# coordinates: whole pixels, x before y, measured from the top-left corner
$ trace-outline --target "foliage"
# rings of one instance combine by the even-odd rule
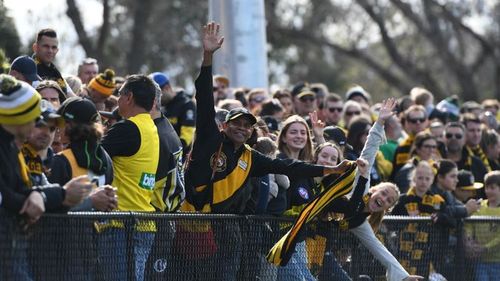
[[[0,1],[0,49],[3,49],[5,53],[4,55],[8,58],[15,59],[19,54],[21,43],[16,29],[12,19],[7,14],[7,10],[4,5]]]

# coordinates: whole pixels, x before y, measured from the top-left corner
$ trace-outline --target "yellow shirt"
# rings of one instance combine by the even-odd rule
[[[156,127],[149,114],[143,113],[127,119],[136,125],[140,133],[141,142],[139,150],[132,156],[113,156],[114,174],[114,179],[112,185],[117,187],[118,205],[118,210],[123,211],[147,211],[151,212],[155,211],[154,207],[150,204],[155,184],[155,176],[158,164],[159,156],[159,139]]]

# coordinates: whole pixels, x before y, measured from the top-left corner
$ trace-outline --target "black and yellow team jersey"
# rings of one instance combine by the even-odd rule
[[[193,100],[182,91],[178,91],[173,99],[165,106],[164,110],[164,114],[172,125],[180,139],[185,150],[187,150],[193,139],[195,126],[196,114],[196,105]]]
[[[323,212],[327,219],[341,230],[345,231],[359,226],[366,221],[366,219],[371,213],[364,211],[365,207],[370,197],[370,193],[364,194],[368,180],[364,177],[360,176],[352,194],[350,198],[343,196],[335,199],[326,206]],[[322,183],[323,186],[326,183]]]
[[[399,235],[399,247],[398,258],[404,268],[411,274],[416,274],[424,276],[428,276],[430,268],[432,250],[431,243],[433,233],[429,232],[432,227],[429,222],[417,223],[413,222],[406,225],[405,228],[400,230]],[[429,216],[443,209],[445,205],[445,199],[437,194],[428,191],[423,197],[417,196],[413,187],[411,187],[406,194],[401,195],[397,205],[393,208],[392,215],[416,216]]]
[[[151,204],[151,200],[156,179],[156,172],[158,167],[160,144],[157,129],[151,117],[148,113],[141,113],[126,120],[122,120],[112,126],[102,140],[102,145],[111,157],[113,161],[114,171],[114,179],[112,185],[117,188],[118,204],[118,210],[123,211],[155,211],[155,209]]]
[[[160,154],[158,168],[156,174],[156,181],[153,195],[151,203],[157,210],[164,212],[172,212],[178,209],[185,196],[184,183],[184,176],[182,166],[183,147],[177,134],[172,126],[166,118],[163,116],[153,120],[158,130],[160,145]]]
[[[21,151],[24,157],[25,162],[28,168],[29,174],[31,178],[32,185],[42,185],[47,183],[44,175],[50,172],[50,163],[54,157],[53,152],[50,147],[47,154],[47,161],[43,161],[34,148],[30,144],[26,143],[22,145]]]
[[[409,159],[411,158],[410,152],[412,145],[414,141],[414,136],[408,135],[405,139],[400,142],[396,149],[394,154],[393,165],[392,178],[394,178],[395,173],[397,173],[402,166],[406,164]]]
[[[245,209],[245,205],[251,195],[251,188],[247,183],[250,177],[258,177],[270,174],[302,175],[306,177],[314,177],[323,175],[324,167],[305,163],[299,161],[272,159],[267,157],[245,145],[237,149],[231,141],[225,137],[224,133],[220,131],[216,123],[213,97],[212,72],[211,66],[201,67],[200,74],[195,82],[197,104],[202,106],[197,106],[195,139],[193,144],[193,148],[187,160],[187,166],[185,171],[186,199],[181,208],[184,211],[198,211],[216,213],[241,213]]]

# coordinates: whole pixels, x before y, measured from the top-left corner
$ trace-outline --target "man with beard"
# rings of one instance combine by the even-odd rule
[[[479,180],[482,182],[487,171],[487,170],[483,163],[479,158],[468,153],[465,147],[465,128],[463,124],[456,122],[452,122],[447,124],[445,130],[445,142],[446,150],[444,155],[447,157],[443,157],[449,159],[453,161],[457,164],[458,170],[464,169],[473,172],[474,178]]]
[[[50,168],[54,153],[51,147],[50,148],[55,136],[56,128],[60,128],[64,126],[64,121],[62,117],[57,114],[51,103],[45,100],[41,100],[42,113],[30,135],[26,143],[24,143],[21,150],[25,159],[27,165],[34,185],[43,185],[48,183],[46,177],[50,172]]]

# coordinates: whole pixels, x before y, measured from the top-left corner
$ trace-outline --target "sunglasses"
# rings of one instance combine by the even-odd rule
[[[313,96],[305,96],[307,97],[302,97],[299,99],[303,102],[311,102],[315,101],[315,97]]]
[[[425,118],[413,118],[415,119],[410,118],[406,119],[411,123],[414,124],[426,122],[424,121],[428,120],[424,117]]]
[[[342,112],[343,108],[341,107],[331,107],[330,109],[329,107],[329,112],[332,113],[337,112],[335,111],[339,112]]]
[[[347,111],[345,112],[346,116],[359,115],[362,113],[359,111]]]
[[[448,139],[450,139],[454,137],[455,138],[458,140],[459,140],[464,136],[461,134],[457,134],[459,133],[454,134],[450,133],[446,133],[445,136]]]
[[[422,145],[422,148],[432,149],[436,149],[438,147],[435,145]]]

